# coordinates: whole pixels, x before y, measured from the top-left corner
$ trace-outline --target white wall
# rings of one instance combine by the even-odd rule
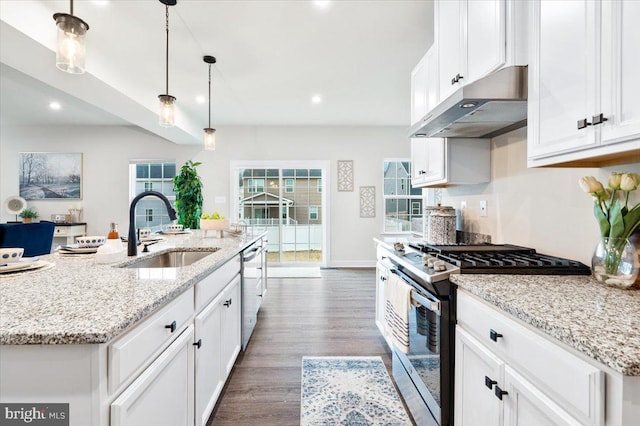
[[[532,247],[542,253],[575,259],[589,265],[593,251],[600,235],[598,226],[593,214],[593,202],[591,197],[580,189],[577,182],[581,176],[593,175],[606,185],[611,171],[640,173],[640,161],[632,164],[600,168],[544,168],[528,169],[526,165],[526,127],[492,139],[491,182],[487,184],[450,187],[443,191],[442,204],[460,208],[461,201],[467,201],[467,209],[464,219],[464,230],[491,235],[493,243],[508,243]],[[479,217],[479,200],[487,200],[487,217]],[[640,191],[635,191],[631,199],[635,205],[640,200]]]
[[[89,235],[105,235],[108,231],[110,222],[117,221],[121,235],[125,235],[128,229],[129,183],[129,159],[162,158],[182,164],[197,152],[200,148],[174,144],[136,127],[114,126],[77,126],[21,127],[1,126],[0,131],[0,201],[19,193],[19,152],[83,152],[83,161],[82,200],[38,200],[28,201],[29,206],[36,208],[42,220],[48,220],[51,214],[66,214],[70,205],[82,204],[83,212],[83,221],[87,222]],[[0,216],[2,221],[15,220],[15,216],[11,216],[2,209]]]
[[[409,157],[410,149],[405,127],[273,127],[261,128],[245,127],[219,128],[217,134],[218,145],[216,151],[204,151],[199,147],[176,145],[156,136],[134,127],[6,127],[0,128],[0,201],[18,193],[18,152],[83,152],[83,220],[87,222],[89,234],[105,234],[111,221],[119,222],[120,233],[126,233],[128,226],[128,167],[130,159],[164,159],[176,161],[178,168],[188,159],[203,162],[199,169],[203,181],[204,209],[210,211],[217,210],[225,216],[230,212],[229,160],[329,160],[331,164],[330,213],[330,266],[358,266],[374,264],[375,254],[372,238],[381,233],[383,217],[381,193],[383,158]],[[377,198],[376,217],[372,219],[359,218],[359,186],[375,184]],[[354,160],[354,192],[337,192],[337,160]],[[67,213],[68,206],[79,201],[30,201],[44,219],[55,213]],[[0,214],[1,221],[15,220],[3,210]],[[215,197],[224,196],[226,203],[216,204]]]

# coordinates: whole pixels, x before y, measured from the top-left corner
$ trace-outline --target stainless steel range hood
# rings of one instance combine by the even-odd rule
[[[476,81],[462,87],[442,102],[411,128],[409,137],[441,137],[488,138],[502,134],[526,125],[527,111],[527,66],[513,66],[502,69]]]

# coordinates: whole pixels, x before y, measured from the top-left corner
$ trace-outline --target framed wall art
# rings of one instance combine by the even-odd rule
[[[337,164],[338,184],[338,192],[353,192],[354,188],[353,187],[354,182],[353,171],[353,160],[338,160]]]
[[[374,218],[376,214],[375,203],[375,186],[360,186],[360,218]]]
[[[26,152],[20,153],[19,178],[19,195],[27,200],[68,199],[82,199],[82,153],[34,153]]]

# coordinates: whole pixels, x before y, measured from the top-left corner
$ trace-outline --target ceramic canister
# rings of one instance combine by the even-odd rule
[[[456,244],[456,221],[455,208],[448,206],[436,206],[434,207],[425,207],[426,225],[425,236],[427,243],[440,245],[447,244]]]

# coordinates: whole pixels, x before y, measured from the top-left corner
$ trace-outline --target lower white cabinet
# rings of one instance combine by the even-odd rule
[[[194,423],[193,384],[193,326],[191,325],[116,399],[111,405],[111,426],[133,426],[148,425],[161,426],[190,425]]]
[[[603,371],[548,339],[510,318],[494,307],[458,288],[457,297],[457,312],[455,368],[455,417],[457,426],[532,425],[583,425],[600,426],[605,424],[605,380]]]
[[[221,365],[225,381],[233,366],[236,358],[240,351],[241,341],[241,299],[240,276],[230,283],[224,291],[222,303],[223,307],[221,314],[222,335],[221,344]]]

